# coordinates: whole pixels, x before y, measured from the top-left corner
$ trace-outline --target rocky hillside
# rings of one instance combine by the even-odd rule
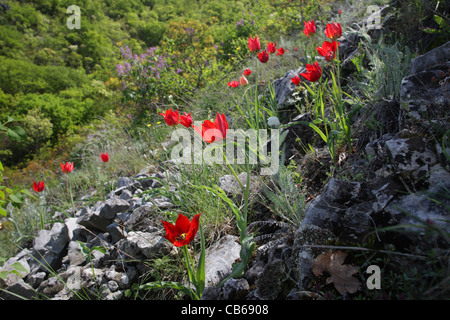
[[[357,138],[354,153],[341,153],[337,163],[333,164],[326,145],[318,140],[311,128],[297,123],[311,115],[304,113],[286,121],[282,130],[287,132],[284,144],[287,159],[295,159],[298,171],[303,173],[303,182],[312,195],[307,201],[300,226],[295,226],[262,211],[249,226],[249,230],[257,229],[256,250],[242,277],[228,279],[223,285],[219,285],[231,272],[233,264],[240,259],[241,243],[233,231],[208,245],[205,258],[206,288],[201,299],[210,300],[341,299],[359,298],[368,299],[440,299],[449,297],[448,263],[450,204],[449,92],[450,78],[450,41],[409,61],[409,74],[401,79],[398,97],[386,97],[368,113],[354,113],[352,131]],[[41,230],[32,243],[6,262],[0,271],[1,299],[47,299],[60,300],[83,299],[131,299],[149,272],[151,262],[169,255],[180,256],[180,251],[163,238],[162,211],[173,207],[173,202],[153,191],[163,187],[177,194],[177,165],[169,162],[163,166],[143,168],[137,175],[119,178],[116,189],[108,195],[106,201],[84,206],[75,213],[57,213],[54,218],[60,220],[49,230]],[[289,79],[303,70],[297,69],[274,81],[275,95],[280,110],[296,102],[296,87]],[[358,44],[363,38],[347,32],[340,48],[341,62],[350,61],[361,48]],[[232,175],[219,178],[220,185],[234,201],[239,201],[239,196],[230,185],[237,184]],[[256,182],[250,188],[264,199],[264,188]],[[294,142],[299,138],[305,146],[312,145],[315,152],[307,152]],[[371,278],[373,268],[379,270],[381,279]],[[366,126],[369,120],[377,121],[375,127]],[[348,64],[348,76],[356,71]],[[326,175],[331,166],[335,169],[330,177]],[[175,293],[169,293],[168,298],[175,299]],[[257,211],[258,201],[251,203]]]

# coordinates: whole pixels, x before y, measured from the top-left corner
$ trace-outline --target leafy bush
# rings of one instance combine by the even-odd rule
[[[0,86],[4,92],[12,94],[21,93],[25,94],[30,93],[44,93],[48,92],[55,93],[71,87],[77,87],[88,83],[88,77],[78,70],[61,66],[39,66],[27,61],[0,57],[0,73],[3,75],[0,78]]]
[[[34,108],[29,110],[27,114],[23,120],[24,125],[23,126],[25,131],[27,135],[27,140],[25,143],[25,148],[29,150],[33,150],[35,154],[41,147],[44,144],[49,140],[53,133],[53,126],[50,120],[43,116],[39,108]]]

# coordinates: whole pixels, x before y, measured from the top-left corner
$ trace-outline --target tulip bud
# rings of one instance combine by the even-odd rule
[[[240,85],[242,86],[246,86],[248,83],[248,82],[247,78],[243,75],[242,75],[239,80]]]

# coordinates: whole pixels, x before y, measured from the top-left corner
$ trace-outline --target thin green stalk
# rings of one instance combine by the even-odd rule
[[[205,242],[203,230],[201,222],[199,226],[201,237],[201,250],[198,265],[196,271],[194,260],[188,249],[186,245],[182,247],[182,251],[185,259],[186,265],[188,272],[188,282],[193,284],[195,288],[195,293],[192,297],[198,300],[201,297],[205,287]]]
[[[344,136],[350,152],[351,152],[352,148],[351,143],[351,134],[349,120],[346,115],[344,103],[342,95],[342,89],[340,81],[340,70],[339,49],[338,45],[336,52],[336,56],[337,58],[333,60],[332,73],[332,92],[334,99],[334,108],[338,123],[341,130],[340,131],[344,133]]]
[[[255,116],[256,128],[253,129],[258,129],[259,125],[259,103],[257,91],[258,91],[258,83],[256,83],[255,88],[255,100],[254,104],[255,108]]]
[[[225,161],[231,172],[238,182],[242,190],[244,191],[244,188],[241,182],[230,163],[229,163],[227,158],[225,154],[225,153],[222,152],[223,157]]]
[[[41,197],[40,195],[39,197],[39,210],[40,220],[41,230],[45,229],[44,228],[44,221],[42,212]]]
[[[67,183],[68,189],[70,196],[72,208],[72,214],[74,217],[75,213],[75,209],[74,206],[73,197],[70,185],[69,184],[69,178],[67,175]]]
[[[195,276],[193,266],[193,262],[192,257],[189,252],[186,245],[180,248],[182,248],[183,255],[185,259],[186,267],[188,271],[188,279],[189,283],[193,282],[195,286]]]
[[[291,125],[300,124],[304,124],[310,126],[322,139],[327,145],[329,149],[330,154],[332,158],[333,162],[336,162],[335,145],[335,136],[339,133],[333,126],[329,132],[328,128],[328,124],[331,123],[325,116],[324,91],[324,86],[322,82],[322,77],[321,77],[317,86],[314,90],[306,84],[304,85],[309,93],[314,96],[315,104],[315,120],[312,122],[298,121],[291,124]],[[320,123],[324,126],[324,132],[315,124],[320,124]]]

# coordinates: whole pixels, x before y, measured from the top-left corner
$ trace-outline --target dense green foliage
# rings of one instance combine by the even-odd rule
[[[194,119],[212,119],[216,112],[225,113],[233,128],[267,128],[268,116],[291,117],[300,112],[311,111],[316,119],[308,124],[329,148],[332,166],[317,163],[324,177],[336,175],[339,151],[347,151],[352,157],[356,151],[352,142],[354,115],[359,112],[369,114],[381,99],[398,99],[401,79],[408,73],[410,58],[442,43],[448,34],[444,8],[436,0],[396,1],[389,4],[395,21],[388,24],[404,31],[386,35],[374,33],[374,42],[362,29],[358,32],[365,37],[352,61],[356,70],[350,77],[341,76],[340,62],[320,62],[328,81],[299,86],[298,108],[279,111],[272,81],[308,62],[314,62],[315,43],[303,35],[303,22],[314,18],[319,26],[316,40],[325,38],[323,30],[328,22],[338,19],[347,31],[367,14],[365,1],[346,1],[316,0],[289,1],[285,0],[107,0],[99,1],[36,0],[32,1],[4,1],[0,6],[0,227],[0,264],[25,242],[33,238],[39,228],[48,228],[56,221],[72,214],[78,209],[104,199],[114,187],[119,177],[132,176],[144,168],[152,170],[166,164],[170,150],[167,141],[172,131],[158,113],[171,108],[192,113]],[[218,178],[229,173],[226,166],[197,165],[177,170],[176,194],[168,183],[145,193],[149,200],[157,194],[169,198],[177,209],[160,212],[171,219],[180,212],[188,214],[203,212],[202,221],[208,244],[227,233],[238,234],[247,247],[235,274],[242,274],[256,245],[251,241],[253,234],[247,232],[247,220],[257,222],[268,211],[279,219],[300,226],[308,193],[306,173],[296,169],[300,164],[291,159],[290,165],[265,184],[264,192],[272,208],[257,209],[257,194],[243,188],[243,204],[240,208],[224,194],[216,190]],[[248,47],[248,37],[259,35],[263,48],[270,40],[287,50],[283,56],[272,55],[268,63],[261,64]],[[148,280],[169,281],[182,276],[169,256],[154,261]],[[71,14],[66,11],[71,4],[79,6],[81,13],[80,29],[69,29],[66,23]],[[228,88],[226,82],[239,79],[245,68],[252,68],[248,87]],[[58,163],[74,162],[75,171],[69,175],[62,174]],[[32,181],[45,180],[45,190],[30,193]],[[106,165],[98,156],[108,151],[112,159]],[[302,151],[314,153],[314,145],[304,145]],[[236,172],[256,169],[237,165]],[[376,128],[376,120],[367,120],[368,126]],[[389,0],[376,0],[379,5],[387,4]]]
[[[122,135],[133,148],[138,145],[138,154],[145,148],[157,147],[164,139],[157,112],[173,104],[182,109],[189,104],[196,104],[198,110],[210,111],[224,108],[221,94],[216,94],[242,65],[251,59],[247,42],[248,36],[259,34],[263,43],[287,35],[298,36],[305,19],[318,18],[323,11],[319,10],[319,3],[327,4],[328,0],[312,1],[302,4],[300,15],[298,4],[282,0],[236,0],[223,2],[218,0],[156,0],[84,1],[54,0],[14,1],[4,0],[0,7],[0,123],[7,123],[10,128],[21,127],[26,134],[22,139],[14,139],[4,131],[0,132],[0,159],[4,168],[4,183],[13,194],[20,194],[20,190],[28,188],[34,179],[46,179],[46,187],[61,187],[57,176],[60,162],[74,161],[76,167],[86,166],[86,177],[73,182],[78,192],[84,194],[91,187],[93,171],[85,157],[91,146],[95,146],[97,152],[120,144],[117,137]],[[27,236],[34,225],[26,221],[37,213],[32,210],[27,214],[21,214],[14,223],[18,226],[25,225],[29,226],[26,232],[20,231],[16,240]],[[70,29],[67,24],[73,13],[67,10],[72,4],[80,8],[80,29]],[[54,207],[65,206],[68,199],[61,198],[53,191],[54,198],[48,202]],[[132,171],[118,161],[115,174]],[[104,122],[125,132],[104,132]],[[132,169],[141,167],[146,159],[137,157]],[[149,144],[142,143],[142,137],[152,136]],[[104,183],[104,176],[99,176],[97,188]],[[128,154],[129,150],[116,150],[116,154]],[[131,68],[129,73],[120,72],[127,69],[127,62]],[[3,230],[12,226],[4,221]],[[102,139],[96,140],[100,129]],[[83,141],[88,141],[89,149],[85,146]]]
[[[290,32],[301,27],[296,5],[281,0],[243,1],[167,0],[76,1],[62,0],[37,0],[33,1],[4,1],[0,12],[0,120],[5,121],[9,115],[20,121],[28,120],[31,114],[38,114],[38,126],[24,125],[28,138],[19,144],[6,138],[0,143],[0,159],[8,166],[19,165],[23,167],[41,151],[41,156],[52,158],[53,154],[42,147],[55,147],[61,139],[79,133],[81,128],[106,112],[121,107],[120,80],[116,71],[116,65],[128,61],[121,53],[125,48],[138,56],[151,47],[157,47],[157,54],[166,59],[166,64],[160,66],[161,81],[146,82],[141,89],[127,88],[124,96],[126,105],[139,108],[126,112],[135,116],[146,117],[149,106],[168,102],[169,96],[179,102],[193,96],[194,92],[231,69],[232,63],[246,57],[246,38],[257,30],[267,37]],[[66,10],[71,4],[80,7],[80,29],[68,29],[67,22],[72,13]],[[318,5],[312,1],[307,7],[311,13]]]

